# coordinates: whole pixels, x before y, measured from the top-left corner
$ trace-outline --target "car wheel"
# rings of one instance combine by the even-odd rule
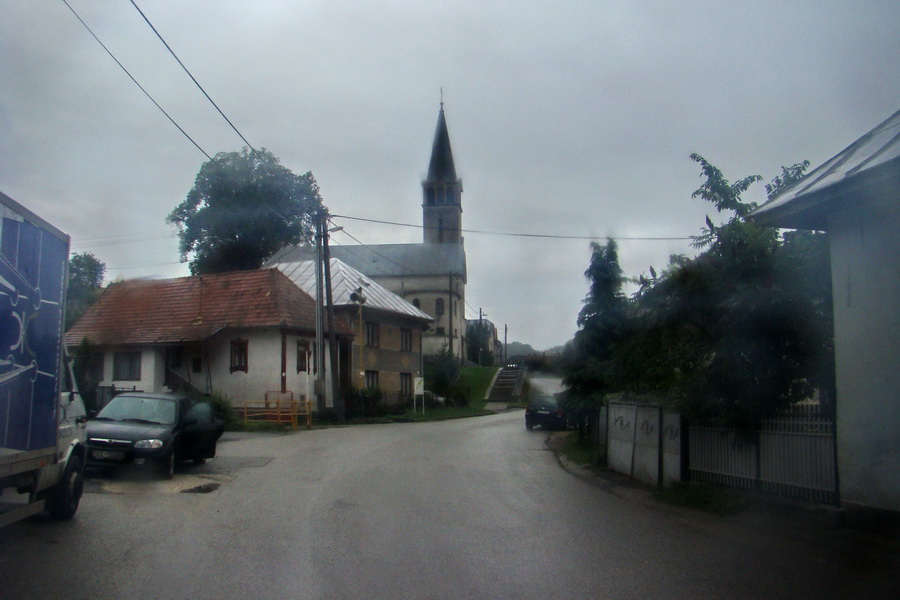
[[[81,467],[81,459],[77,456],[72,456],[69,460],[61,479],[52,490],[47,500],[47,510],[54,519],[61,520],[71,519],[76,513],[84,489],[83,471]]]
[[[160,473],[163,479],[168,480],[173,478],[175,467],[175,456],[174,451],[170,451],[166,457],[160,462]]]

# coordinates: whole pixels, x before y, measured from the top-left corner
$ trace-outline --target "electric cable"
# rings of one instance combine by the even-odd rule
[[[172,49],[134,0],[131,0],[131,3],[170,53],[207,99],[249,148],[255,153],[256,150],[213,100]]]
[[[189,135],[185,131],[160,105],[134,77],[115,56],[99,38],[66,0],[61,0],[84,27],[116,63],[151,101],[190,142],[211,161],[212,157]]]

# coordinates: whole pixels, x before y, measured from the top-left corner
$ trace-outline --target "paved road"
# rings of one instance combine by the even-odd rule
[[[23,522],[0,531],[0,598],[7,600],[57,597],[102,599],[141,598],[459,599],[744,598],[803,598],[896,597],[896,556],[862,543],[847,547],[847,537],[820,532],[711,518],[653,505],[637,494],[581,480],[562,469],[545,444],[546,433],[525,430],[521,411],[479,418],[437,423],[346,427],[283,435],[234,435],[220,446],[220,457],[200,468],[185,466],[170,484],[121,476],[92,480],[78,515],[72,523]]]

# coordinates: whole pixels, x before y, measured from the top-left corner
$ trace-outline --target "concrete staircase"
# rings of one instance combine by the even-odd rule
[[[519,366],[507,366],[502,368],[494,380],[488,399],[489,402],[497,402],[514,401],[518,399],[521,394],[522,386],[525,380],[526,372],[526,368]]]

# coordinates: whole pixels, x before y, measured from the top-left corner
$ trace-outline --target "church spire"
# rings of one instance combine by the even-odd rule
[[[432,182],[442,181],[445,182],[454,182],[457,178],[443,106],[443,101],[442,101],[433,143],[431,158],[429,166],[427,181]]]
[[[462,182],[457,176],[451,148],[449,134],[446,122],[442,93],[440,109],[432,149],[427,178],[422,182],[423,190],[423,210],[424,242],[429,243],[461,243],[461,217],[462,209],[461,204]]]

